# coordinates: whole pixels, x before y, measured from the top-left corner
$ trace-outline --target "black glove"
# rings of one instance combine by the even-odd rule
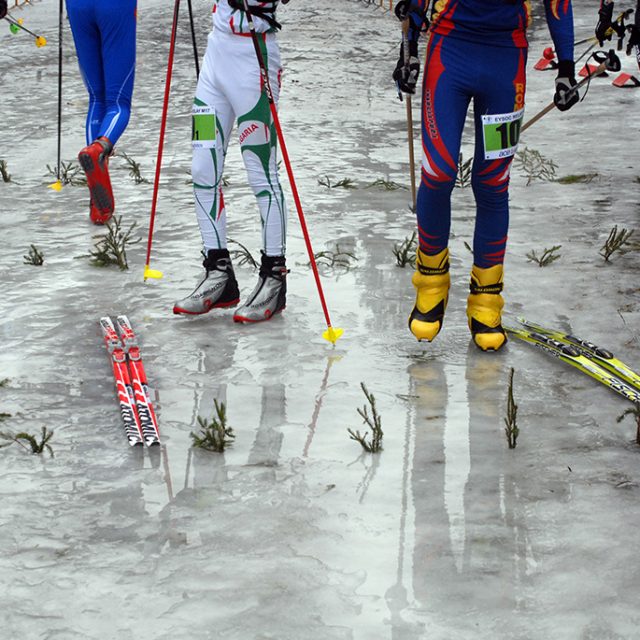
[[[7,12],[7,4],[6,0],[0,0],[0,19],[4,18],[6,16]]]
[[[576,87],[575,72],[575,63],[571,60],[560,60],[558,63],[558,74],[555,81],[556,88],[553,100],[557,108],[562,111],[568,110],[579,101],[578,91],[573,88]]]
[[[606,39],[611,41],[612,33],[607,34],[606,32],[612,27],[612,20],[614,5],[613,1],[608,2],[604,1],[598,13],[599,19],[595,29],[595,35],[601,47]]]
[[[408,18],[411,7],[411,0],[399,0],[396,4],[394,10],[395,14],[401,22]]]
[[[397,86],[399,91],[409,94],[414,94],[415,92],[420,70],[420,62],[418,56],[418,51],[417,42],[409,42],[409,54],[405,60],[404,40],[400,48],[399,59],[393,74],[393,78]]]

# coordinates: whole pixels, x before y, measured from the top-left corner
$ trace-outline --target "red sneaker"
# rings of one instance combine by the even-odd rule
[[[91,212],[91,219],[98,224],[104,224],[112,215],[115,207],[113,195],[108,169],[108,159],[113,147],[107,138],[101,137],[79,152],[78,160],[86,175],[92,203]],[[102,221],[96,222],[94,215]]]

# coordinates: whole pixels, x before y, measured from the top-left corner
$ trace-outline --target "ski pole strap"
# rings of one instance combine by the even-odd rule
[[[470,283],[470,294],[488,294],[497,295],[501,293],[503,289],[503,283],[498,283],[490,285],[481,286],[472,280]]]
[[[279,0],[267,0],[259,6],[253,6],[249,5],[249,13],[254,16],[264,20],[275,30],[279,30],[283,27],[275,18],[275,13]],[[230,7],[236,10],[245,11],[244,5],[242,0],[227,0]]]

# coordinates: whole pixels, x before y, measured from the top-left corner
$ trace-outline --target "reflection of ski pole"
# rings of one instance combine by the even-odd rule
[[[316,397],[314,409],[310,423],[308,426],[308,435],[304,446],[303,457],[307,457],[315,432],[318,418],[326,390],[330,369],[334,362],[340,360],[342,356],[331,356],[327,358],[327,363],[320,389]]]
[[[161,451],[162,453],[165,483],[166,483],[169,500],[170,504],[174,499],[174,495],[171,476],[169,463],[167,450],[166,445],[162,445]]]
[[[315,258],[300,201],[287,150],[269,80],[268,74],[253,20],[247,0],[243,0],[243,6],[260,70],[262,80],[269,104],[273,121],[292,192],[310,261],[327,327],[323,334],[323,338],[334,344],[343,333],[343,329],[332,327],[319,275]]]
[[[159,139],[153,195],[148,238],[146,259],[144,273],[143,277],[145,281],[149,278],[159,279],[163,277],[162,271],[157,270],[150,269],[150,259],[154,226],[156,211],[160,177],[165,133],[173,65],[176,40],[178,18],[179,14],[180,0],[175,0],[169,53],[166,77],[163,109]]]
[[[20,30],[24,31],[35,38],[35,43],[38,48],[42,47],[47,44],[47,40],[42,36],[40,36],[27,28],[23,26],[23,18],[17,19],[17,20],[10,16],[5,16],[5,20],[10,23],[10,31],[15,34]]]

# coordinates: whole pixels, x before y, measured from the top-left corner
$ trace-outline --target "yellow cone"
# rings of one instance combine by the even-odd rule
[[[150,268],[149,265],[145,265],[144,274],[143,278],[145,282],[149,278],[155,279],[159,279],[163,278],[163,272],[156,270]]]
[[[344,331],[340,328],[335,328],[330,326],[323,332],[322,337],[333,344],[335,344],[338,339],[343,335]]]

